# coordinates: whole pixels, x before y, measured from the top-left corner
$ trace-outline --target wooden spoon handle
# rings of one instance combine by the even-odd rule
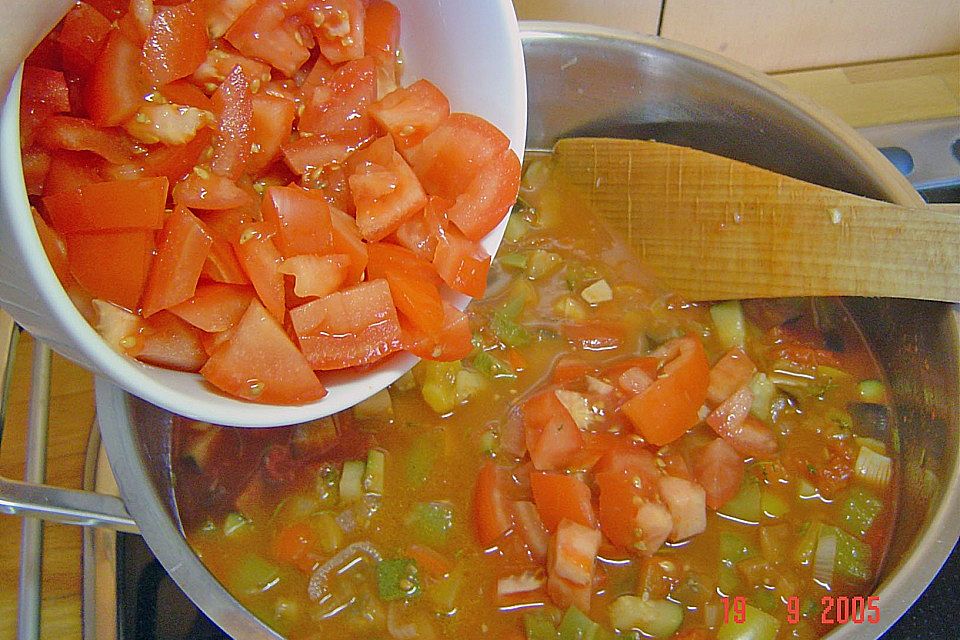
[[[902,207],[825,188],[702,151],[649,141],[581,138],[560,140],[553,155],[557,170],[613,228],[621,231],[643,260],[667,285],[691,300],[835,295],[898,297],[960,302],[960,218],[942,210]]]

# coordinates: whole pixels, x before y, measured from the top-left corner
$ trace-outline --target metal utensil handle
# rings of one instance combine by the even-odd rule
[[[87,491],[56,487],[44,484],[19,481],[0,476],[0,514],[32,516],[67,524],[102,527],[136,533],[137,527],[121,499],[113,496]],[[14,364],[16,344],[21,330],[7,313],[0,309],[0,444],[2,438]],[[31,420],[30,429],[40,430],[34,438],[28,438],[26,457],[33,460],[45,459],[46,451],[34,451],[31,442],[45,442],[48,423],[46,411],[37,411],[31,406],[31,414],[43,417],[36,420]],[[49,398],[50,376],[34,375],[32,382],[31,403],[38,398]],[[49,367],[50,350],[44,349],[46,362],[36,361],[34,367]]]

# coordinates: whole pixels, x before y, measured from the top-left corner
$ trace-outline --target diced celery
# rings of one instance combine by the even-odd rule
[[[804,566],[808,566],[812,563],[818,540],[820,531],[822,524],[818,522],[805,524],[802,528],[803,532],[794,550],[794,561],[799,565]]]
[[[763,588],[759,588],[755,590],[750,598],[750,602],[759,609],[770,614],[774,614],[778,605],[779,601],[774,591]]]
[[[448,542],[450,533],[454,525],[454,510],[452,505],[446,502],[434,501],[436,502],[421,502],[414,504],[404,523],[417,541],[429,546],[443,546]]]
[[[438,436],[439,432],[434,431],[417,436],[413,442],[405,458],[405,478],[408,485],[413,488],[418,488],[424,485],[432,473],[442,445],[442,441]]]
[[[503,266],[522,270],[526,270],[528,263],[528,255],[523,253],[507,253],[497,257],[497,261]]]
[[[506,313],[502,311],[498,311],[493,314],[491,318],[490,325],[492,331],[503,344],[509,347],[521,347],[530,343],[531,336],[528,330]]]
[[[837,539],[834,575],[838,574],[849,580],[865,583],[871,579],[871,549],[868,545],[842,530],[835,527],[825,525],[820,528],[820,537],[835,535]]]
[[[718,586],[720,590],[724,595],[731,596],[739,590],[740,584],[740,579],[736,570],[732,567],[721,564],[718,573]]]
[[[380,598],[387,602],[415,597],[420,593],[420,582],[418,566],[414,560],[406,558],[398,558],[390,560],[382,560],[377,565],[377,581]]]
[[[865,537],[883,508],[883,501],[873,493],[860,487],[853,487],[842,500],[839,513],[841,526],[845,531],[861,538]]]
[[[310,526],[316,537],[316,542],[319,549],[325,554],[331,555],[338,551],[343,544],[343,540],[344,534],[343,530],[337,522],[333,513],[326,511],[312,515],[308,521]]]
[[[886,389],[884,384],[878,380],[863,380],[858,385],[857,389],[860,399],[865,402],[877,404],[883,404],[886,400]]]
[[[557,630],[559,634],[559,640],[600,640],[605,637],[601,626],[592,620],[575,606],[571,606],[564,615]]]
[[[385,471],[386,457],[384,451],[377,449],[369,449],[368,454],[363,481],[363,488],[365,493],[384,496],[385,484]]]
[[[775,640],[780,626],[779,620],[768,613],[748,604],[745,608],[745,616],[742,621],[731,615],[727,621],[723,623],[717,633],[717,640]]]
[[[535,249],[529,256],[526,270],[527,276],[531,279],[536,280],[550,275],[560,268],[562,261],[561,255],[541,249]]]
[[[421,394],[429,406],[438,414],[446,414],[453,410],[456,404],[456,376],[462,367],[460,361],[446,362],[422,361],[418,366],[418,370],[422,375]]]
[[[550,616],[545,612],[540,611],[526,614],[523,619],[525,635],[527,640],[558,640],[559,637],[558,632]]]
[[[388,389],[383,389],[353,407],[353,413],[355,418],[359,420],[382,419],[390,419],[393,415],[393,408],[392,399]]]
[[[611,624],[620,631],[635,629],[652,638],[666,638],[674,634],[682,624],[683,618],[683,608],[678,604],[668,600],[652,599],[646,599],[640,596],[622,595],[612,602],[609,607],[609,613]]]
[[[565,295],[558,299],[553,307],[554,313],[567,320],[582,321],[587,319],[588,309],[584,303],[569,295]]]
[[[504,233],[504,241],[508,243],[515,243],[522,239],[530,229],[530,225],[523,217],[521,212],[518,210],[512,213],[509,218]]]
[[[717,336],[722,346],[727,349],[744,346],[746,339],[746,323],[740,302],[735,299],[710,306],[710,314],[716,328]]]
[[[223,529],[224,536],[229,537],[233,537],[246,532],[252,529],[252,522],[242,514],[235,512],[231,512],[226,515],[224,522]]]
[[[758,523],[762,517],[761,500],[761,491],[758,480],[748,474],[744,479],[739,492],[719,509],[718,513],[746,522]]]
[[[455,398],[457,403],[461,403],[467,400],[481,391],[486,387],[487,381],[480,372],[474,370],[462,369],[456,373],[455,386]]]
[[[488,351],[481,351],[473,357],[473,368],[489,378],[516,378],[516,374],[512,368],[506,363]]]
[[[753,394],[753,401],[750,411],[757,418],[765,422],[769,422],[773,419],[772,412],[773,403],[776,395],[776,387],[767,377],[764,373],[758,372],[753,378],[750,383],[750,389]]]
[[[761,508],[764,513],[770,517],[775,518],[780,518],[787,514],[790,510],[790,505],[779,493],[768,488],[762,490],[761,501]]]
[[[363,461],[350,460],[344,462],[340,480],[339,488],[340,504],[345,505],[351,504],[358,501],[363,496],[363,481],[365,470],[365,465]]]
[[[227,580],[227,587],[231,592],[246,596],[250,596],[267,591],[276,585],[280,580],[280,568],[257,554],[247,553],[241,557],[237,563],[232,567]]]

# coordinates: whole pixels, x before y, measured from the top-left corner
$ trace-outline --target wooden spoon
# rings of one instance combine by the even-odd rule
[[[589,206],[624,236],[645,263],[668,286],[690,300],[837,295],[895,297],[960,302],[960,216],[927,208],[908,208],[840,192],[698,150],[650,141],[582,138],[559,140],[554,149],[554,163],[559,177],[583,194]]]

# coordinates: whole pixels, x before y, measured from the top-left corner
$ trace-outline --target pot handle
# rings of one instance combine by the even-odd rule
[[[50,486],[42,483],[45,472],[49,401],[51,350],[37,340],[34,353],[26,444],[26,467],[27,481],[19,481],[0,476],[0,514],[30,516],[67,524],[102,527],[136,533],[138,528],[120,498],[101,493]],[[8,404],[16,347],[21,330],[4,310],[0,310],[0,443],[6,423],[6,411]]]

